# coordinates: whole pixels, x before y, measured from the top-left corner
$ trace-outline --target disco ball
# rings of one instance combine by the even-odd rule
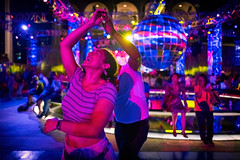
[[[165,69],[178,60],[182,53],[185,51],[187,42],[187,37],[184,30],[179,22],[174,18],[168,15],[151,15],[145,19],[138,24],[134,29],[132,33],[133,35],[133,42],[138,49],[141,54],[142,58],[142,64],[147,67],[154,69]]]

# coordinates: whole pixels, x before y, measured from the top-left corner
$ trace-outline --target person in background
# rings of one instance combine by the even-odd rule
[[[238,88],[239,80],[239,75],[237,74],[235,75],[234,76],[231,81],[231,88],[235,90],[236,89]]]
[[[216,81],[216,77],[214,73],[212,73],[212,74],[209,78],[210,83],[213,87],[214,86],[215,89]]]
[[[188,73],[185,78],[185,87],[191,87],[191,77]]]
[[[14,76],[14,74],[9,72],[8,72],[7,76],[8,74],[7,79],[8,93],[8,99],[6,100],[11,100],[13,95],[14,86],[16,82]]]
[[[168,107],[172,114],[173,128],[173,136],[175,137],[177,136],[176,129],[177,117],[179,112],[181,113],[181,117],[182,133],[183,137],[188,138],[187,134],[185,133],[186,117],[186,112],[190,111],[189,110],[188,105],[186,101],[185,86],[184,84],[179,82],[179,78],[180,78],[179,74],[175,73],[171,76],[172,83],[168,84],[165,90],[165,95],[163,100],[163,104],[167,104]],[[181,101],[181,96],[184,102],[184,106]]]
[[[156,75],[156,73],[151,74],[153,75],[150,74],[150,84],[149,82],[150,87],[155,87],[157,78]]]
[[[194,85],[195,99],[195,109],[194,109],[196,114],[199,130],[200,137],[204,145],[207,145],[214,146],[214,144],[212,140],[213,138],[213,109],[212,105],[210,101],[210,97],[209,90],[211,89],[211,85],[207,85],[208,81],[207,77],[203,74],[200,74],[197,81],[197,85],[195,87]],[[205,101],[207,103],[206,107],[204,107],[200,108],[200,105],[204,103]],[[204,128],[207,127],[207,130]]]
[[[33,71],[34,70],[31,70],[27,67],[26,67],[24,72],[23,75],[24,81],[27,85],[28,90],[32,89],[31,88],[32,77],[34,76]]]
[[[109,120],[116,102],[117,93],[116,88],[114,85],[116,81],[116,77],[118,69],[118,64],[113,54],[106,49],[95,49],[87,54],[87,56],[81,66],[78,66],[73,55],[72,48],[90,29],[101,24],[102,22],[102,18],[106,13],[106,11],[102,9],[97,9],[93,14],[89,21],[69,34],[60,44],[60,49],[63,65],[70,80],[70,87],[62,102],[63,120],[59,120],[56,118],[47,120],[44,128],[44,132],[47,133],[57,129],[65,133],[65,137],[64,150],[62,158],[66,160],[71,159],[92,159],[111,160],[116,159],[116,157],[112,146],[106,137],[104,129]]]
[[[150,87],[148,83],[144,81],[144,91],[146,99],[147,105],[149,106],[150,105],[149,102],[150,91]]]
[[[41,73],[40,72],[39,78],[40,82],[41,80],[44,86],[44,88],[48,86],[49,82],[47,78]]]
[[[155,87],[161,87],[162,85],[162,77],[160,73],[157,73],[157,78],[155,83]]]
[[[38,76],[36,75],[35,74],[32,78],[32,80],[29,86],[30,86],[30,88],[28,92],[28,99],[27,106],[29,107],[34,104],[33,97],[34,96],[39,97],[43,90],[44,90],[44,86],[42,82],[43,81],[40,81]]]
[[[119,160],[134,160],[139,159],[138,154],[142,146],[147,138],[149,127],[149,119],[148,121],[149,113],[148,108],[144,91],[144,87],[143,80],[141,73],[139,70],[141,65],[141,56],[139,52],[135,46],[131,42],[127,40],[120,34],[114,28],[112,20],[109,16],[104,16],[103,18],[106,23],[103,25],[107,33],[109,33],[115,40],[123,49],[129,56],[128,62],[121,67],[118,79],[119,83],[117,102],[114,111],[116,120],[115,131],[115,136],[117,144],[119,151]]]
[[[49,81],[52,83],[48,83],[48,87],[47,85],[44,90],[39,97],[37,101],[37,105],[39,109],[39,114],[37,116],[38,118],[42,118],[44,115],[46,118],[49,112],[50,103],[52,99],[56,99],[60,97],[61,97],[61,82],[55,74],[54,72],[52,73],[51,71],[50,78],[51,80]],[[41,103],[44,102],[43,108],[43,112],[41,109]],[[51,79],[51,78],[53,75],[54,79]]]
[[[22,96],[22,91],[24,82],[23,77],[23,75],[19,72],[17,72],[16,75],[17,89],[17,96],[20,97]]]

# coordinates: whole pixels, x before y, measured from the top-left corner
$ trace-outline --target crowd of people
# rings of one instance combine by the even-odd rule
[[[104,132],[104,128],[110,119],[113,112],[115,113],[115,136],[119,152],[118,159],[130,159],[132,160],[139,159],[138,154],[142,146],[146,140],[149,128],[149,116],[146,95],[144,92],[145,86],[144,79],[139,71],[141,64],[141,55],[135,46],[114,29],[113,23],[105,10],[97,9],[93,14],[89,22],[70,33],[60,44],[62,61],[68,76],[70,77],[70,88],[63,100],[62,104],[63,114],[63,121],[56,118],[47,120],[45,124],[44,132],[47,133],[58,129],[66,134],[63,154],[61,159],[116,159],[113,149]],[[199,76],[194,83],[184,83],[178,74],[174,73],[171,77],[172,82],[167,84],[165,97],[166,105],[168,105],[172,114],[172,118],[174,122],[173,129],[173,135],[176,136],[176,126],[177,114],[182,112],[182,134],[185,138],[189,138],[185,132],[185,115],[189,110],[186,101],[185,88],[187,84],[193,85],[196,96],[195,101],[197,116],[201,139],[205,145],[215,146],[212,140],[213,136],[213,114],[212,105],[209,99],[211,88],[207,88],[206,81],[203,81],[203,75]],[[130,57],[126,65],[121,66],[118,74],[118,65],[113,55],[105,49],[95,49],[87,54],[88,55],[82,65],[78,66],[73,58],[72,48],[87,31],[97,25],[102,25],[104,28],[115,40]],[[149,81],[151,84],[164,85],[160,75],[155,81]],[[207,125],[207,133],[205,130],[205,125]],[[184,105],[180,100],[184,99]],[[118,84],[116,84],[116,76]]]
[[[229,74],[229,75],[222,71],[220,75],[216,75],[213,73],[207,76],[209,82],[212,86],[214,89],[231,90],[240,90],[240,75],[238,74],[233,74],[235,75]],[[143,74],[143,78],[144,82],[148,83],[151,89],[152,88],[165,88],[166,84],[170,81],[171,81],[168,74],[167,75],[160,72],[158,72],[152,71],[154,72],[144,73]],[[190,88],[192,87],[193,88],[196,84],[197,75],[192,75],[186,74],[188,75],[180,75],[179,81],[184,84],[185,84],[185,87]]]
[[[62,90],[66,87],[63,86],[64,82],[65,82],[69,81],[67,77],[64,74],[55,72],[50,72],[48,76],[46,77],[43,73],[35,71],[37,70],[35,69],[31,69],[27,68],[17,72],[11,72],[9,68],[8,70],[7,67],[2,67],[2,69],[0,73],[0,97],[6,98],[4,99],[7,100],[11,100],[12,97],[17,97],[21,98],[23,96],[29,95],[29,91],[31,94],[35,92],[33,89],[37,90],[37,94],[40,94],[48,85],[50,81],[51,83],[51,74],[56,74],[55,78],[53,79],[57,79],[62,82],[61,90]]]
[[[124,38],[114,27],[111,19],[106,10],[101,9],[97,9],[88,22],[75,30],[66,37],[60,44],[60,49],[62,61],[70,84],[69,88],[63,83],[64,79],[52,71],[47,79],[43,74],[37,74],[26,69],[23,74],[18,73],[14,75],[6,73],[1,80],[1,86],[7,86],[9,100],[13,96],[14,88],[17,96],[22,96],[22,91],[26,84],[28,99],[27,106],[31,106],[34,102],[39,108],[38,119],[48,115],[49,105],[50,101],[55,98],[61,96],[63,115],[63,120],[55,118],[47,120],[44,127],[44,133],[48,133],[57,129],[65,133],[65,141],[62,159],[103,159],[108,160],[117,159],[112,146],[105,135],[104,128],[109,121],[114,111],[115,117],[115,136],[119,152],[118,160],[139,159],[138,154],[142,146],[147,139],[149,127],[149,114],[147,102],[146,85],[157,88],[159,87],[165,89],[164,103],[172,114],[173,126],[173,136],[177,137],[176,130],[177,113],[181,113],[182,134],[185,138],[189,138],[185,132],[185,115],[189,110],[186,100],[186,96],[185,91],[187,87],[193,87],[195,94],[195,110],[199,128],[200,137],[204,144],[214,146],[213,139],[213,111],[210,92],[213,88],[218,89],[240,89],[240,80],[239,76],[227,76],[223,73],[219,76],[212,75],[208,77],[211,85],[207,85],[208,79],[203,73],[195,77],[188,75],[184,76],[174,73],[170,77],[159,74],[141,74],[140,70],[141,62],[141,55],[135,46]],[[126,65],[119,66],[113,54],[106,49],[101,48],[95,49],[87,54],[88,55],[80,67],[76,62],[73,55],[72,48],[90,29],[101,24],[109,35],[110,34],[121,47],[130,57]],[[40,106],[42,102],[44,102],[43,111]],[[6,92],[1,88],[2,95]],[[33,100],[32,96],[36,96],[36,101]]]

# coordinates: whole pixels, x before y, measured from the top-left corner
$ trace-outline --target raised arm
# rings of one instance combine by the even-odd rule
[[[74,58],[73,52],[72,51],[72,47],[78,42],[81,37],[85,35],[87,31],[93,27],[102,23],[102,17],[101,17],[103,13],[107,13],[106,12],[105,10],[97,9],[93,14],[90,20],[85,24],[75,30],[68,35],[60,44],[60,49],[62,62],[68,76],[71,78],[77,66],[77,64]]]
[[[106,22],[103,27],[105,28],[106,32],[110,34],[122,48],[130,57],[128,61],[129,66],[134,70],[136,71],[140,68],[141,64],[141,56],[137,48],[129,41],[125,38],[117,31],[115,29],[113,25],[113,23],[109,15],[107,15],[103,17],[104,21]]]

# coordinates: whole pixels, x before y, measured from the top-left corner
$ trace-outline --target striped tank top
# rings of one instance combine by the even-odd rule
[[[83,122],[90,121],[94,108],[96,104],[99,99],[105,99],[109,101],[114,105],[115,105],[116,101],[117,93],[116,89],[112,83],[108,82],[107,82],[98,88],[92,91],[84,91],[82,85],[82,81],[85,74],[81,68],[77,67],[70,81],[70,87],[66,95],[62,101],[63,119],[75,122]]]

